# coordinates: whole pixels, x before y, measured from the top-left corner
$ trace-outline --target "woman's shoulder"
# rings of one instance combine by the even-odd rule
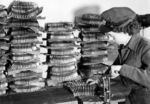
[[[141,36],[141,42],[140,43],[144,45],[149,46],[150,44],[150,39],[149,39],[146,37]]]
[[[147,52],[150,53],[150,39],[147,38],[142,36],[141,39],[140,44],[139,42],[138,48],[140,48],[140,49],[143,54]]]

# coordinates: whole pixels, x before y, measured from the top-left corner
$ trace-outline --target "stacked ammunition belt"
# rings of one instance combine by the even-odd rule
[[[43,11],[43,7],[39,7],[36,3],[32,2],[17,1],[13,1],[9,6],[8,10],[9,14],[8,16],[11,18],[22,19],[26,20],[25,19],[37,18],[39,14]],[[26,22],[29,23],[31,22]]]
[[[47,23],[45,24],[45,28],[47,35],[47,39],[46,37],[47,45],[44,47],[48,50],[46,63],[49,67],[48,80],[47,80],[49,87],[51,84],[49,83],[53,82],[60,83],[66,81],[72,80],[76,80],[79,77],[77,71],[77,64],[80,59],[80,44],[77,42],[78,36],[75,36],[73,26],[73,24],[69,22],[58,22],[56,23]]]
[[[10,58],[11,62],[7,72],[9,84],[10,89],[18,93],[23,92],[30,92],[39,90],[46,86],[42,75],[47,72],[45,72],[43,71],[43,67],[40,61],[40,48],[41,40],[40,42],[41,35],[39,31],[41,29],[38,22],[38,16],[42,11],[43,8],[41,7],[39,8],[37,4],[32,2],[14,1],[9,5],[8,12],[9,20],[7,26],[9,28],[9,32],[8,33],[11,37],[10,41],[11,45],[10,50]]]
[[[8,53],[7,55],[10,46],[8,42],[9,38],[6,33],[5,29],[5,25],[7,21],[6,22],[7,18],[7,9],[4,7],[6,6],[0,5],[0,95],[6,94],[6,90],[8,89],[7,87],[8,85],[5,72],[6,71],[6,67],[8,60]]]
[[[71,90],[72,94],[73,92],[74,97],[81,96],[79,97],[84,96],[95,96],[95,92],[96,88],[97,85],[95,84],[89,85],[91,84],[86,84],[83,80],[79,80],[77,81],[71,81],[64,83],[65,88],[66,87],[70,89],[68,90]]]
[[[109,40],[109,35],[105,34],[100,31],[99,32],[98,26],[101,22],[100,21],[100,15],[94,14],[83,14],[82,17],[76,17],[75,20],[75,27],[80,29],[81,30],[80,34],[81,42],[81,62],[79,68],[80,75],[84,78],[89,78],[93,77],[98,74],[99,75],[104,74],[105,72],[108,68],[104,63],[108,61],[108,53],[109,55],[108,49],[112,49],[114,48],[110,41]]]

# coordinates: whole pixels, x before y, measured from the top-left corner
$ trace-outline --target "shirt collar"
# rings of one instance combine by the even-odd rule
[[[139,33],[134,35],[133,35],[129,41],[126,46],[130,48],[132,51],[136,51],[136,49],[141,39],[141,37]]]

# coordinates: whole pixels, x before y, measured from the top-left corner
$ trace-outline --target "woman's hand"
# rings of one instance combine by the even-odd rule
[[[122,66],[120,65],[112,65],[111,67],[110,74],[112,79],[113,79],[119,76],[120,75],[119,72]]]

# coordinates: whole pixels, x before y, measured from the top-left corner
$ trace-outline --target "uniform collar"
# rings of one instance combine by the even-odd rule
[[[139,33],[134,35],[133,35],[129,41],[126,46],[129,47],[132,51],[136,51],[136,47],[137,48],[139,43],[141,39],[141,37]]]

